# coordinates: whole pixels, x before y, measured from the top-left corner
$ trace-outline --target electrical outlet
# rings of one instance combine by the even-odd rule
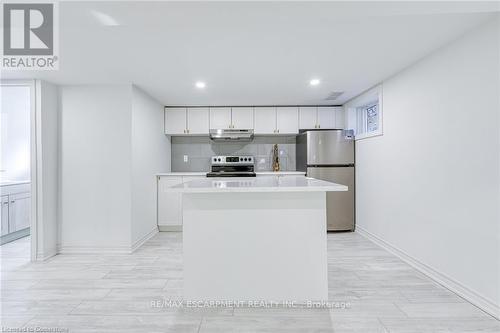
[[[184,163],[187,163],[188,161],[188,155],[184,155],[183,158]]]

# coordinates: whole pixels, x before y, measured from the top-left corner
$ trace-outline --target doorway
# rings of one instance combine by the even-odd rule
[[[36,202],[33,197],[36,172],[33,167],[34,162],[33,155],[35,144],[33,120],[35,112],[35,86],[33,81],[21,81],[5,82],[0,83],[0,193],[1,205],[0,209],[1,223],[0,243],[2,266],[22,264],[33,259],[33,244],[36,240],[34,229],[34,211],[33,206]]]

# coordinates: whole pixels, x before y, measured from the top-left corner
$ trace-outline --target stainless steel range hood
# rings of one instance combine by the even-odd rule
[[[248,142],[253,140],[254,136],[253,129],[210,129],[210,140],[217,142]]]

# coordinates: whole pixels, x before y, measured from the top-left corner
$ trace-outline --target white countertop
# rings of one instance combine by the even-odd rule
[[[300,176],[298,175],[304,176],[305,174],[305,172],[299,171],[276,171],[278,172],[270,171],[262,171],[260,172],[256,172],[257,175],[295,175]]]
[[[169,172],[165,173],[159,173],[155,175],[157,176],[205,176],[207,172]],[[264,171],[262,172],[256,172],[257,176],[264,175],[276,175],[280,176],[281,175],[305,175],[305,172],[297,171],[280,171],[276,172],[270,171]]]
[[[30,182],[30,180],[21,181],[17,180],[18,181],[4,180],[0,180],[0,186],[9,186],[16,185],[29,184]]]
[[[167,191],[171,192],[194,193],[209,193],[232,192],[315,192],[338,191],[348,191],[348,186],[324,181],[312,178],[301,176],[293,177],[271,177],[239,178],[203,178],[190,181],[174,186],[168,188]]]
[[[167,172],[165,173],[157,173],[156,176],[205,176],[207,172]]]

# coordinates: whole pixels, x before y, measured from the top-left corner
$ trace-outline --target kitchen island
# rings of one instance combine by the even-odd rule
[[[183,196],[183,220],[184,300],[287,301],[326,301],[328,297],[326,227],[326,191],[347,191],[347,186],[300,176],[286,177],[222,178],[206,178],[194,180],[171,187],[168,191],[181,192]]]

